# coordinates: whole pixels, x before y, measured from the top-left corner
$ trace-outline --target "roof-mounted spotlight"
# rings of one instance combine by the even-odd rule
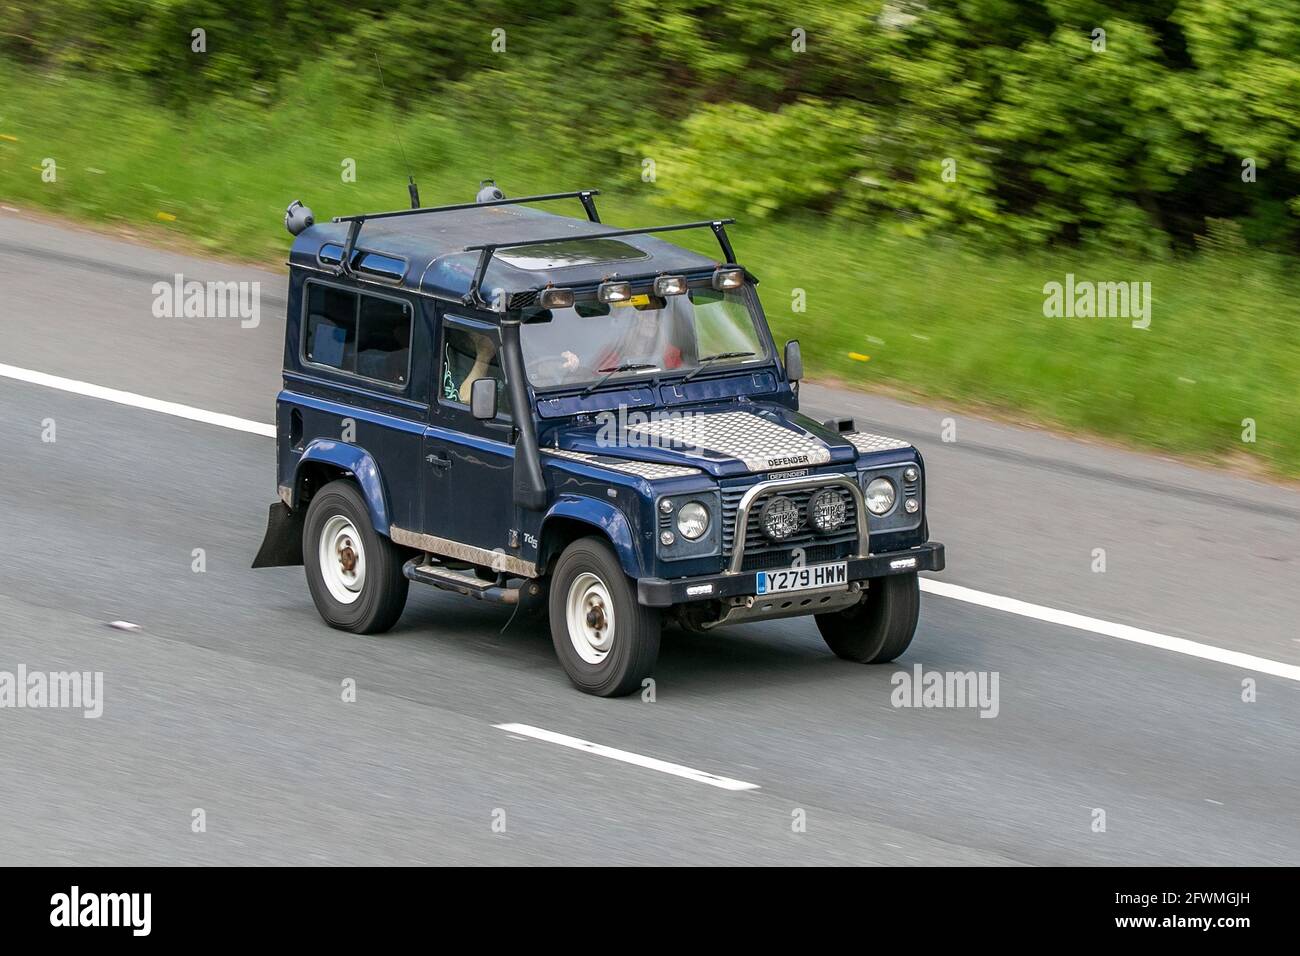
[[[492,179],[481,180],[479,189],[476,195],[476,202],[480,203],[501,201],[506,198],[504,193]]]
[[[538,292],[537,303],[543,309],[558,309],[571,308],[574,304],[574,293],[572,289],[549,287]]]
[[[654,281],[653,290],[655,295],[659,297],[685,294],[687,290],[687,281],[685,276],[665,276],[657,276]]]
[[[712,276],[712,287],[716,290],[728,290],[737,289],[743,286],[745,278],[744,270],[740,268],[718,268]]]
[[[313,225],[315,221],[313,211],[299,200],[294,200],[286,210],[284,220],[285,228],[295,237]]]
[[[597,300],[603,303],[621,303],[629,301],[632,296],[631,286],[630,282],[608,281],[600,284],[597,290]]]

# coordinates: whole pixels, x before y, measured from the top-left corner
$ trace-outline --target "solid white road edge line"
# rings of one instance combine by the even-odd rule
[[[524,724],[507,723],[492,725],[506,732],[532,738],[677,776],[730,791],[739,791],[760,789],[758,785],[712,774],[669,762],[610,747]]]
[[[1037,620],[1083,630],[1131,642],[1259,672],[1300,682],[1300,667],[1207,644],[1163,634],[984,592],[930,578],[920,578],[920,589],[925,592]]]
[[[1190,656],[1300,682],[1300,667],[1215,646],[1000,596],[929,578],[921,578],[921,590],[952,599]],[[275,426],[250,420],[26,369],[0,364],[0,376],[188,419],[269,437],[275,437]]]
[[[125,405],[268,437],[275,437],[275,426],[177,403],[156,399],[130,392],[109,388],[36,371],[0,364],[0,376]]]

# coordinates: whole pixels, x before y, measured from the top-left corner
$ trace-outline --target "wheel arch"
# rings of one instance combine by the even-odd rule
[[[538,563],[539,573],[548,573],[564,549],[575,540],[589,536],[599,537],[610,545],[624,571],[630,578],[642,577],[641,563],[631,525],[624,513],[612,504],[583,497],[565,495],[552,506],[543,519],[539,538]]]
[[[386,538],[390,535],[391,522],[383,480],[374,458],[364,448],[331,440],[316,439],[309,443],[296,467],[291,492],[290,507],[295,510],[304,509],[312,497],[319,489],[333,480],[348,479],[356,484],[366,504],[367,511],[375,531]]]

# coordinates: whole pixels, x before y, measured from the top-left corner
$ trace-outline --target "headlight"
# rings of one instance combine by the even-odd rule
[[[896,497],[896,489],[891,480],[885,477],[877,477],[868,483],[865,494],[865,499],[868,510],[877,516],[887,514],[894,505]]]
[[[842,526],[847,516],[847,506],[843,495],[832,489],[822,489],[810,498],[808,506],[808,520],[816,530],[822,533],[832,532]]]
[[[680,508],[677,517],[677,530],[687,539],[693,541],[697,540],[705,534],[709,526],[709,514],[707,509],[701,502],[691,501]]]
[[[782,496],[776,496],[765,504],[760,514],[760,524],[765,536],[774,541],[781,541],[793,535],[798,529],[800,522],[798,506],[790,499]]]

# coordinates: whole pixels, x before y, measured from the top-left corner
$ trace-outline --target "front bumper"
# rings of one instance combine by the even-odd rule
[[[638,580],[638,602],[644,606],[665,607],[694,602],[755,595],[756,590],[756,571],[699,576],[676,579],[646,578]],[[945,566],[944,545],[931,542],[910,549],[847,559],[849,582],[919,571],[942,571]]]

